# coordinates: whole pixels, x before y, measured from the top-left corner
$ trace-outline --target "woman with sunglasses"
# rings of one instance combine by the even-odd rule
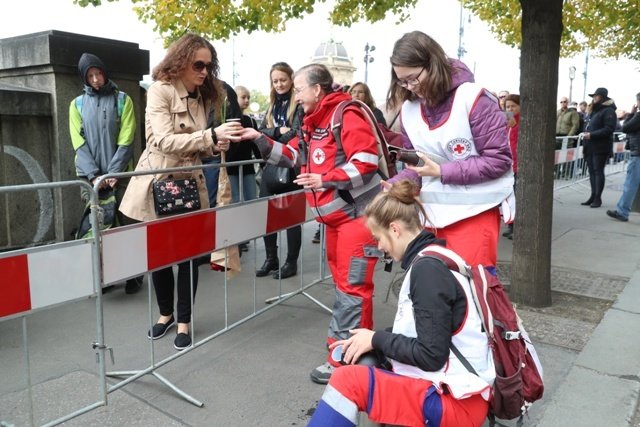
[[[154,82],[148,89],[145,119],[146,125],[146,148],[141,155],[135,171],[141,171],[186,166],[196,166],[201,164],[201,157],[216,155],[228,149],[230,142],[237,142],[242,129],[240,123],[225,123],[215,128],[206,129],[207,119],[212,108],[219,110],[223,102],[225,92],[218,77],[219,66],[216,51],[208,41],[194,34],[186,34],[169,47],[165,57],[154,69],[152,75]],[[173,345],[178,351],[189,347],[192,343],[189,327],[191,319],[191,283],[195,297],[198,279],[197,265],[191,260],[178,264],[177,287],[177,334]],[[166,179],[168,175],[158,174],[133,176],[119,209],[127,216],[139,221],[156,219],[152,187],[153,181]],[[160,313],[159,319],[148,334],[151,339],[160,339],[176,322],[174,315],[174,271],[170,266],[152,273],[152,277]],[[209,202],[205,180],[201,169],[180,173],[173,173],[172,178],[192,178],[196,181],[202,207],[209,207]]]
[[[387,103],[392,108],[401,104],[401,119],[403,131],[426,164],[418,167],[410,166],[391,179],[390,183],[406,178],[414,179],[421,187],[420,197],[437,237],[446,240],[447,247],[458,253],[470,264],[482,264],[490,268],[496,265],[501,213],[506,224],[513,219],[514,211],[512,159],[508,140],[506,118],[495,97],[488,91],[474,82],[474,76],[462,62],[448,57],[437,42],[423,32],[415,31],[406,34],[395,43],[391,59],[392,71]],[[430,154],[441,160],[438,164],[424,154]]]

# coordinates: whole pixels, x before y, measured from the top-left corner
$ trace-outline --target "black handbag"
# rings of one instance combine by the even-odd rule
[[[297,176],[296,168],[291,168],[279,167],[269,164],[267,164],[264,168],[261,179],[269,193],[274,194],[279,194],[299,189],[300,187],[292,182]]]
[[[155,212],[159,216],[163,216],[177,214],[201,209],[200,197],[196,180],[193,178],[184,178],[182,179],[170,179],[159,181],[154,181],[152,185]]]

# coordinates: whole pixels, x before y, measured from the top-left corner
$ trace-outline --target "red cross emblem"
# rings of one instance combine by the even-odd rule
[[[452,155],[454,159],[464,159],[471,155],[471,142],[464,138],[455,138],[447,143],[446,147],[448,152]]]
[[[322,164],[325,160],[326,159],[326,155],[322,149],[320,148],[316,148],[313,152],[311,157],[312,157],[313,162],[318,165]]]

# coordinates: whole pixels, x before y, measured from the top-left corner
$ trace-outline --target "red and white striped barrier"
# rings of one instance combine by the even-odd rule
[[[92,253],[92,241],[85,240],[56,244],[43,247],[6,253],[0,259],[0,318],[39,309],[90,296],[93,292]]]
[[[583,146],[573,148],[568,148],[557,150],[555,150],[555,165],[571,162],[583,158]],[[626,150],[624,148],[625,142],[615,142],[613,145],[613,153],[622,153]]]
[[[103,233],[102,252],[103,284],[109,284],[178,263],[182,261],[311,220],[314,216],[306,203],[304,192],[276,196],[221,208],[217,210],[209,209],[196,212],[108,230]],[[44,247],[0,254],[0,318],[14,315],[90,296],[93,292],[92,259],[91,252],[93,240],[85,240],[57,244]]]

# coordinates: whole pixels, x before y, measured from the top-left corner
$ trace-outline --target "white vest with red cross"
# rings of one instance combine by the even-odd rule
[[[450,113],[445,122],[431,129],[423,117],[420,100],[404,102],[402,109],[402,125],[416,150],[446,158],[449,161],[462,161],[474,156],[478,156],[469,121],[469,116],[474,105],[484,89],[475,83],[463,83],[456,91]],[[459,221],[479,214],[503,203],[513,192],[513,173],[511,169],[501,177],[482,183],[467,185],[444,184],[437,177],[422,177],[422,185],[420,197],[431,224],[436,228],[442,228]],[[505,131],[505,144],[507,143]]]
[[[480,393],[485,400],[489,400],[491,390],[495,377],[495,369],[493,357],[489,348],[487,335],[482,331],[482,324],[471,294],[470,284],[467,278],[459,273],[452,271],[465,293],[467,304],[467,308],[462,325],[452,333],[452,342],[460,352],[474,368],[479,376],[475,375],[468,371],[450,349],[449,357],[443,368],[438,371],[424,371],[417,367],[390,359],[393,366],[394,373],[410,377],[430,380],[441,394],[443,390],[442,384],[446,384],[452,396],[457,399],[463,399]],[[410,289],[411,267],[406,273],[398,298],[398,307],[393,326],[392,332],[409,337],[417,337],[413,305],[410,295]],[[421,278],[424,282],[418,286],[429,286],[429,278]]]

